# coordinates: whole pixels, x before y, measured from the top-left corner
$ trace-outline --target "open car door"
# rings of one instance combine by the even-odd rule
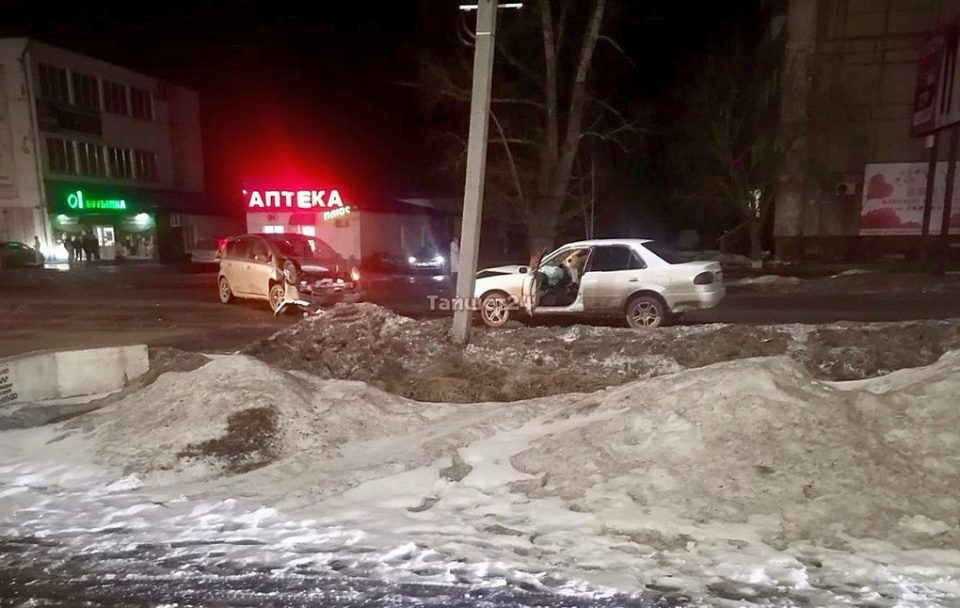
[[[531,256],[529,265],[521,286],[521,304],[527,314],[532,315],[536,307],[538,298],[540,283],[540,277],[538,270],[544,257],[551,250],[545,246],[540,252]]]

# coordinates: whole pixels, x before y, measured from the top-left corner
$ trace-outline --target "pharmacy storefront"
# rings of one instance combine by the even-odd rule
[[[248,233],[294,233],[317,237],[326,242],[347,259],[361,260],[360,217],[352,201],[346,200],[338,188],[309,186],[293,187],[288,185],[266,184],[246,181],[242,190],[243,204],[246,210]]]
[[[156,208],[148,192],[91,184],[75,184],[46,181],[53,236],[56,244],[55,256],[60,260],[68,257],[66,242],[92,235],[98,244],[97,252],[100,260],[151,260],[157,257],[157,228]]]

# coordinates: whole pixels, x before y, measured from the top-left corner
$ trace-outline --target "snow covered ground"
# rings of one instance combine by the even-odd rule
[[[139,589],[151,601],[197,601],[197,595],[176,596],[177,589],[233,589],[236,605],[315,600],[332,605],[646,605],[659,597],[668,605],[756,605],[960,606],[960,352],[952,351],[932,365],[871,379],[837,383],[815,380],[804,365],[786,356],[738,360],[648,378],[590,393],[562,394],[509,403],[421,403],[354,381],[324,379],[299,371],[281,371],[244,355],[219,356],[196,370],[166,373],[149,385],[94,412],[55,425],[0,433],[0,571],[24,571],[33,562],[64,576],[71,591],[86,580],[100,589]],[[397,591],[403,584],[421,594],[416,601]],[[20,594],[25,586],[1,581]]]

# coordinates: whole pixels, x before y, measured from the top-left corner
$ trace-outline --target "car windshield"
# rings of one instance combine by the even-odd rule
[[[281,255],[299,258],[333,259],[338,257],[337,253],[327,244],[320,240],[315,238],[297,235],[270,235],[265,237],[278,248]]]
[[[685,260],[681,255],[669,247],[661,243],[654,241],[642,243],[644,248],[650,251],[658,257],[670,264],[676,264],[683,263]]]

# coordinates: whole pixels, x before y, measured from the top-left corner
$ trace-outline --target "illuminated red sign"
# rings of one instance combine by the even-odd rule
[[[244,189],[242,193],[248,211],[302,210],[318,212],[328,212],[341,209],[350,209],[344,203],[338,189],[329,190],[299,189],[294,190],[280,189]]]

